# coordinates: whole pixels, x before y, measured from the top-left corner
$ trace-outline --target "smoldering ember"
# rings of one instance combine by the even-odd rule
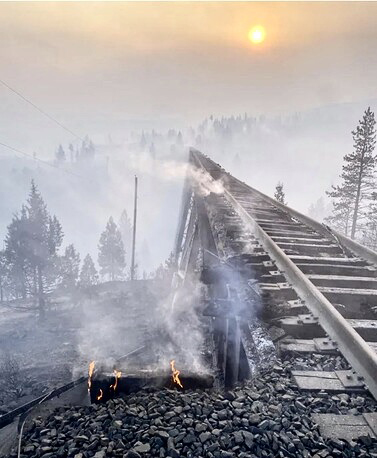
[[[0,315],[0,458],[193,458],[377,458],[377,152],[376,148],[377,2],[20,2],[0,2]]]

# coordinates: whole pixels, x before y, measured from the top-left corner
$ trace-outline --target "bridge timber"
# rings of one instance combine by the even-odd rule
[[[183,192],[180,220],[175,243],[175,257],[177,265],[176,288],[189,284],[195,274],[208,288],[206,314],[211,317],[216,351],[215,357],[219,370],[223,373],[226,386],[247,377],[253,369],[248,354],[248,344],[245,329],[252,321],[262,320],[278,329],[279,335],[275,342],[280,352],[298,352],[341,353],[353,370],[319,376],[311,372],[292,374],[300,387],[315,389],[354,390],[367,388],[377,400],[377,254],[345,236],[257,191],[229,174],[219,165],[197,150],[190,149],[189,168]],[[249,300],[246,305],[239,297],[246,284],[249,289]]]

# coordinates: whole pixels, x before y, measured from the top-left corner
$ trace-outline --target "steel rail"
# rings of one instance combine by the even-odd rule
[[[363,381],[373,396],[377,400],[377,354],[371,348],[327,299],[272,239],[238,201],[226,187],[226,182],[224,188],[224,195],[228,201],[238,213],[246,228],[254,234],[280,270],[292,285],[298,296],[318,319],[319,323],[328,335],[337,343],[339,350],[359,375],[363,377]],[[266,197],[268,202],[284,210],[291,210],[284,206],[277,205],[276,201],[246,185],[250,192],[262,197]],[[209,173],[198,156],[198,151],[192,151],[192,156],[198,164],[205,172]],[[351,246],[358,249],[357,245],[349,244]]]
[[[234,177],[231,177],[237,182],[272,205],[280,209],[305,225],[310,227],[326,237],[333,235],[340,241],[342,245],[351,251],[355,255],[377,266],[377,253],[374,251],[366,247],[335,230],[331,228],[330,230],[323,224],[283,204],[255,189]]]
[[[42,402],[52,399],[82,383],[87,382],[87,376],[84,376],[74,381],[64,385],[34,399],[20,406],[15,409],[4,414],[0,416],[0,429],[12,422],[16,417],[27,412],[32,408]]]

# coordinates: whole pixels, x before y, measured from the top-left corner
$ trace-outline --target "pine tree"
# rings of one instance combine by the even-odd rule
[[[7,286],[8,276],[8,266],[6,258],[5,251],[0,251],[0,302],[1,304],[4,300],[5,292]]]
[[[308,212],[307,212],[310,217],[320,222],[323,222],[328,216],[331,212],[331,207],[330,209],[331,204],[329,204],[325,201],[324,197],[320,197],[316,202],[311,204],[309,207]]]
[[[143,151],[146,147],[147,143],[146,137],[144,132],[143,130],[139,143],[140,147]]]
[[[81,145],[81,149],[80,156],[79,154],[80,159],[93,159],[95,155],[95,148],[93,143],[90,139],[88,135],[86,135]]]
[[[154,277],[157,279],[162,280],[164,283],[169,284],[171,283],[172,279],[175,269],[176,264],[175,263],[175,259],[174,254],[172,251],[169,256],[166,260],[164,264],[160,264],[158,268],[156,269]]]
[[[66,155],[64,150],[62,146],[63,145],[59,145],[59,146],[55,154],[56,163],[62,163],[66,161]]]
[[[70,153],[70,162],[73,163],[74,161],[74,148],[72,144],[73,143],[70,143],[68,148]]]
[[[125,265],[125,256],[124,247],[121,234],[119,230],[114,222],[112,217],[110,217],[105,230],[101,235],[98,247],[99,251],[98,259],[98,263],[101,269],[100,272],[103,277],[107,277],[111,281],[122,278]]]
[[[375,251],[377,251],[377,192],[372,192],[372,201],[370,202],[366,216],[366,222],[362,232],[362,243],[370,248]]]
[[[283,183],[279,182],[278,183],[276,186],[274,196],[277,201],[285,205],[287,205],[287,203],[285,200],[285,193],[283,189]]]
[[[55,216],[51,217],[48,213],[45,203],[33,180],[27,202],[21,209],[20,215],[15,215],[9,225],[5,241],[5,255],[8,265],[9,288],[13,296],[25,298],[31,295],[39,304],[40,317],[44,314],[45,306],[45,294],[52,285],[56,283],[56,271],[57,253],[62,241],[63,235],[60,223]]]
[[[82,289],[87,289],[94,285],[98,284],[98,273],[96,269],[93,261],[90,255],[87,254],[83,262],[82,268],[80,274],[79,284]]]
[[[45,203],[33,180],[31,184],[31,189],[26,207],[27,215],[27,241],[26,245],[27,251],[27,258],[33,272],[33,280],[34,290],[38,295],[38,300],[40,315],[43,316],[45,309],[45,282],[44,273],[49,264],[50,257],[49,236],[49,225],[48,227],[49,217]]]
[[[131,260],[132,244],[132,240],[133,234],[131,221],[128,215],[126,210],[124,209],[120,217],[118,226],[122,237],[123,244],[125,251],[125,256],[126,264],[130,266]]]
[[[353,193],[345,186],[332,186],[332,191],[326,191],[327,195],[332,198],[332,213],[324,219],[329,223],[332,227],[348,236],[350,235],[352,213]]]
[[[66,247],[65,252],[60,261],[60,272],[61,280],[60,284],[65,290],[73,291],[76,287],[79,275],[80,261],[80,257],[79,253],[75,249],[73,244],[71,244]]]
[[[369,107],[368,107],[358,125],[352,133],[354,144],[354,152],[344,155],[344,162],[341,175],[342,181],[340,185],[333,187],[331,191],[327,193],[333,200],[334,209],[332,217],[332,222],[336,221],[337,216],[342,223],[338,223],[341,227],[350,228],[350,237],[354,239],[358,231],[362,229],[361,224],[365,218],[368,205],[372,195],[373,189],[373,175],[376,163],[376,157],[373,153],[376,141],[375,120],[374,114]]]
[[[4,252],[7,264],[8,264],[9,286],[11,294],[15,298],[21,298],[25,299],[30,291],[30,264],[27,259],[28,231],[28,224],[26,208],[27,207],[23,206],[20,215],[14,215],[7,229],[7,234],[5,240],[5,248]],[[36,283],[35,284],[35,288],[37,288]]]
[[[183,144],[183,137],[181,131],[179,131],[176,139],[176,143],[178,146],[182,146]]]
[[[377,251],[377,207],[373,206],[370,211],[367,215],[367,221],[363,230],[361,242],[365,245],[372,249],[372,250]]]

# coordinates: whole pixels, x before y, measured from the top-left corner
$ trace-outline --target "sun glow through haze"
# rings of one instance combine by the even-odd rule
[[[261,26],[256,26],[252,28],[251,28],[248,36],[250,41],[255,44],[258,44],[264,41],[265,37],[265,31],[263,27]]]

